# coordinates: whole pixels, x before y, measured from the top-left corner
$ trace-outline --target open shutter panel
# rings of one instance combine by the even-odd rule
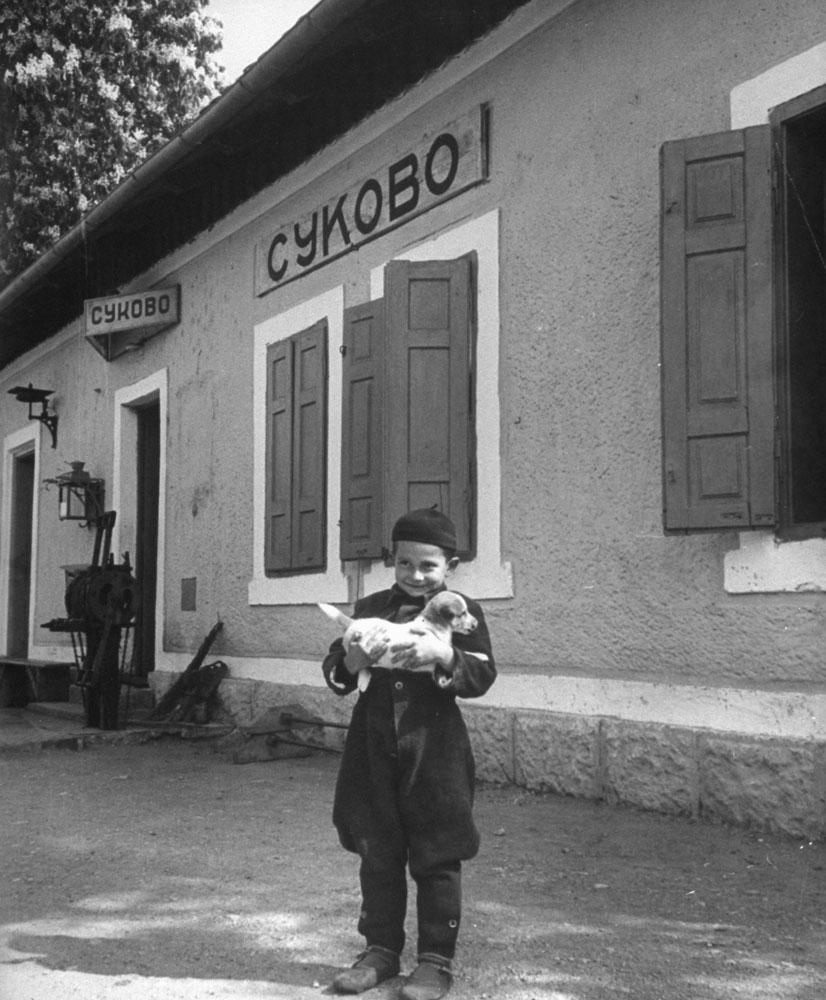
[[[467,259],[419,262],[392,261],[386,269],[388,467],[386,529],[406,510],[435,505],[455,521],[461,553],[471,553],[473,542],[471,531],[471,466],[473,450],[473,429],[471,415],[471,262]]]
[[[342,464],[340,556],[342,560],[382,557],[384,493],[383,492],[385,421],[384,381],[385,375],[385,332],[384,299],[348,308],[345,312],[343,339]]]
[[[662,149],[662,259],[661,266],[664,519],[665,530],[757,528],[775,524],[772,332],[771,172],[769,127],[758,127],[666,143]]]
[[[291,532],[292,510],[291,494],[292,466],[292,341],[282,341],[267,348],[267,390],[265,537],[265,571],[270,572],[283,571],[291,567]]]
[[[326,516],[326,449],[327,321],[321,321],[294,337],[294,378],[292,551],[293,569],[323,568],[325,564]]]

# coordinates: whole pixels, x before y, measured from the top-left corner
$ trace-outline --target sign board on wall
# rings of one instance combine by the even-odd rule
[[[180,285],[169,287],[86,300],[84,304],[84,330],[86,338],[106,360],[110,360],[180,321]]]
[[[485,180],[487,176],[487,106],[482,105],[446,125],[427,134],[415,147],[298,220],[293,220],[260,240],[255,246],[255,295],[261,296],[334,260]]]

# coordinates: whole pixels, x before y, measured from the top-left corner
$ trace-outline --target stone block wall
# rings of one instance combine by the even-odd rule
[[[774,831],[814,839],[826,837],[826,744],[742,736],[738,734],[524,710],[498,710],[464,705],[464,714],[474,742],[478,775],[482,780],[511,782],[530,790],[597,799],[659,812]]]
[[[600,800],[658,812],[817,839],[826,838],[826,743],[752,737],[696,728],[666,726],[531,710],[490,708],[463,701],[462,708],[474,748],[478,778],[485,782],[510,783],[532,791]],[[339,698],[325,688],[228,678],[222,682],[218,695],[221,717],[247,727],[271,707],[296,705],[328,722],[348,723],[354,698]],[[162,674],[152,676],[156,693],[161,694],[178,675]],[[325,729],[327,745],[340,747],[345,736],[342,729]]]

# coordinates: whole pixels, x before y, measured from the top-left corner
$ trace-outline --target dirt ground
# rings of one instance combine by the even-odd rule
[[[217,744],[166,737],[139,744],[0,754],[2,864],[0,868],[0,1000],[300,1000],[327,994],[336,970],[350,964],[362,944],[354,928],[359,905],[356,859],[340,850],[329,819],[338,757],[330,755],[239,765]],[[533,796],[512,787],[479,787],[477,816],[484,842],[479,857],[465,867],[465,910],[452,997],[459,1000],[822,1000],[826,993],[826,845],[701,824],[576,800]],[[380,1000],[396,996],[398,978],[365,995]],[[410,940],[402,968],[412,970],[415,932],[409,919]]]

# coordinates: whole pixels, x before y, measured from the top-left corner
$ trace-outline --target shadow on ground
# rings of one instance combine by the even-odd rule
[[[357,860],[340,849],[329,821],[337,760],[326,756],[239,766],[204,745],[165,738],[138,745],[0,756],[4,803],[0,825],[4,845],[0,910],[0,997],[73,1000],[200,1000],[210,997],[301,999],[324,994],[336,970],[351,963],[362,944],[354,929],[358,913]],[[477,817],[483,837],[482,852],[465,870],[465,910],[453,998],[472,1000],[734,1000],[821,1000],[826,993],[826,900],[824,845],[717,827],[581,801],[529,795],[513,787],[479,789]],[[410,918],[405,970],[413,966],[416,933]],[[368,994],[378,1000],[395,995],[398,979]]]

